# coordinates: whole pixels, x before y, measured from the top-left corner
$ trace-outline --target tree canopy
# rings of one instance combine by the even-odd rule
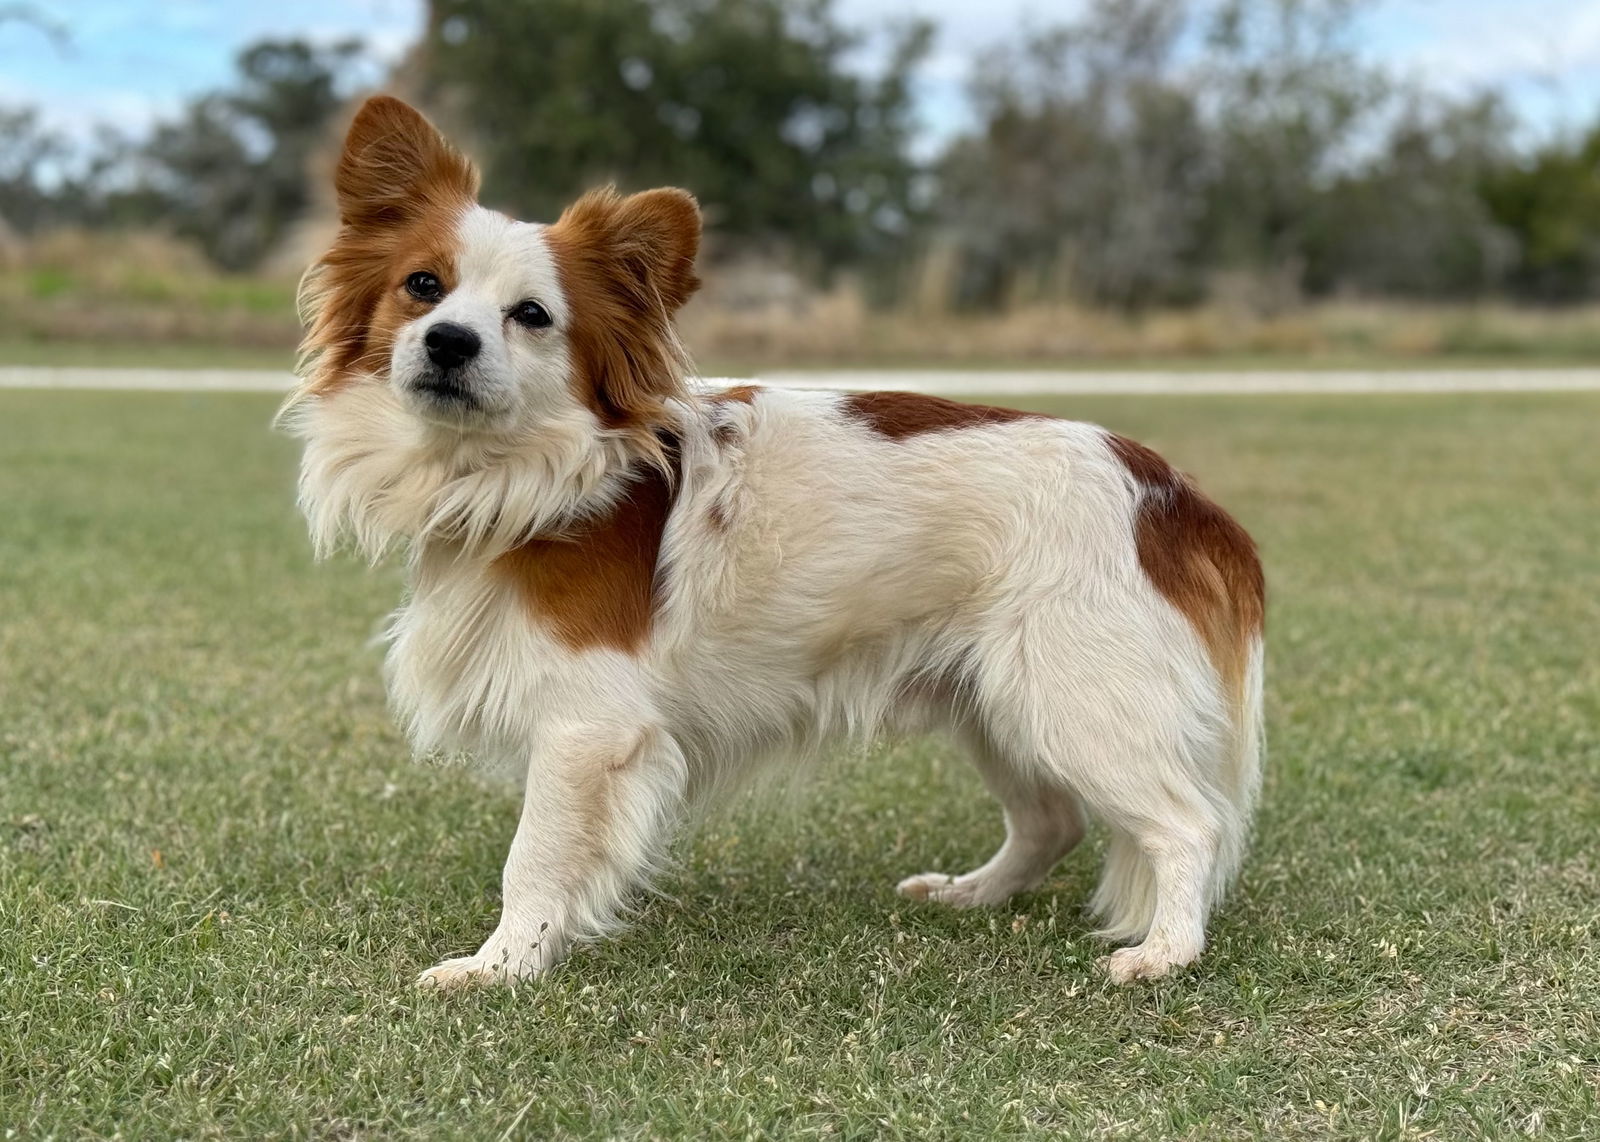
[[[1015,29],[974,59],[968,83],[969,125],[930,154],[914,95],[933,32],[915,21],[862,30],[845,26],[827,0],[431,0],[424,38],[396,76],[485,166],[484,200],[524,217],[551,219],[584,188],[611,180],[628,190],[673,183],[694,191],[706,212],[710,256],[753,250],[824,278],[841,268],[869,271],[936,261],[950,303],[981,308],[1048,296],[1132,309],[1192,302],[1241,288],[1260,307],[1333,293],[1430,298],[1505,296],[1552,303],[1600,297],[1600,115],[1585,132],[1534,133],[1493,90],[1452,97],[1400,79],[1367,60],[1356,46],[1361,0],[1094,0],[1070,18]],[[137,139],[103,132],[87,151],[50,131],[34,108],[0,106],[0,223],[24,234],[60,225],[157,225],[192,240],[223,268],[256,266],[314,201],[310,156],[326,146],[372,65],[357,43],[259,42],[238,56],[236,78]]]
[[[673,182],[697,194],[714,235],[732,242],[787,244],[810,255],[824,270],[904,239],[917,212],[913,191],[911,76],[930,39],[926,25],[912,23],[886,33],[874,76],[855,66],[865,43],[837,21],[827,0],[436,0],[423,54],[430,101],[470,133],[486,165],[485,198],[532,217],[550,218],[585,187],[608,180],[633,189]]]

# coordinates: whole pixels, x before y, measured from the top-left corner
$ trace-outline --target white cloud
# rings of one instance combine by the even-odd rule
[[[1600,70],[1600,5],[1591,0],[1531,0],[1518,4],[1479,0],[1447,4],[1422,0],[1401,0],[1384,6],[1379,15],[1415,25],[1407,42],[1392,46],[1381,38],[1382,24],[1374,22],[1380,34],[1376,47],[1384,54],[1425,82],[1455,90],[1524,82],[1561,84]]]

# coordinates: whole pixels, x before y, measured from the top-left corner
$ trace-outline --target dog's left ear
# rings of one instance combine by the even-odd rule
[[[620,202],[613,224],[613,234],[618,250],[650,280],[671,312],[677,311],[701,285],[694,268],[702,231],[702,216],[696,199],[687,191],[676,188],[660,188],[630,195]]]
[[[681,189],[657,189],[623,197],[611,186],[587,192],[544,231],[560,268],[570,310],[579,317],[569,328],[577,374],[593,410],[606,425],[633,427],[649,447],[660,448],[650,431],[661,419],[665,400],[681,393],[689,363],[673,327],[672,317],[700,285],[693,268],[701,233],[701,217],[695,198]]]
[[[661,302],[667,316],[676,312],[701,284],[693,268],[701,237],[701,214],[694,196],[678,188],[663,188],[622,196],[611,186],[588,192],[564,212],[550,233],[572,262],[592,271],[592,279],[624,287],[629,294]]]

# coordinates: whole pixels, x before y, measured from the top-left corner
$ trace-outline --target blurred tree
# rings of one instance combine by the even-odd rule
[[[26,232],[53,221],[60,213],[57,207],[61,171],[56,172],[53,186],[47,169],[66,160],[70,150],[58,133],[45,128],[36,109],[24,106],[0,106],[0,240],[15,232]],[[0,3],[0,29],[9,24],[31,27],[59,50],[70,41],[62,24],[46,15],[38,5],[24,2]]]
[[[1195,81],[1207,101],[1214,169],[1207,194],[1208,261],[1219,271],[1250,272],[1263,287],[1255,298],[1261,304],[1295,300],[1305,285],[1313,243],[1329,187],[1354,159],[1360,133],[1370,130],[1390,91],[1385,75],[1363,63],[1348,43],[1351,20],[1361,0],[1225,0],[1202,18],[1203,48]]]
[[[248,268],[268,252],[310,202],[307,163],[312,150],[323,143],[328,125],[344,103],[341,79],[361,50],[359,42],[347,41],[324,47],[297,40],[267,40],[246,48],[238,58],[239,85],[232,90],[208,94],[190,103],[180,119],[159,125],[134,157],[137,173],[134,187],[113,192],[123,217],[142,215],[198,242],[212,260],[228,269]]]
[[[1513,120],[1493,96],[1455,102],[1401,87],[1361,60],[1349,42],[1359,0],[1222,0],[1211,5],[1168,0],[1097,0],[1071,24],[1029,32],[980,59],[970,86],[980,129],[953,144],[941,165],[938,216],[957,252],[953,294],[962,305],[996,306],[1035,295],[1068,296],[1130,308],[1198,299],[1223,285],[1259,309],[1336,291],[1442,297],[1479,295],[1504,283],[1510,266],[1545,295],[1600,288],[1594,160],[1552,150],[1526,169],[1515,164]]]
[[[138,187],[120,196],[124,214],[148,213],[150,220],[166,223],[176,234],[194,239],[214,262],[227,269],[246,269],[266,248],[267,239],[274,229],[276,211],[264,183],[257,178],[261,157],[250,154],[226,96],[209,96],[190,103],[180,119],[158,125],[136,160],[145,174]]]
[[[1449,298],[1505,293],[1541,302],[1600,297],[1600,125],[1530,147],[1511,109],[1493,94],[1458,100],[1403,85],[1361,59],[1351,44],[1362,0],[1092,0],[1065,25],[1028,29],[978,58],[969,87],[977,125],[927,169],[914,160],[912,78],[930,43],[928,26],[906,23],[875,42],[842,28],[827,0],[432,0],[425,42],[405,74],[409,84],[486,162],[486,201],[549,219],[582,188],[610,178],[630,187],[679,182],[699,194],[722,247],[795,254],[816,270],[889,266],[934,235],[955,302],[974,307],[1061,296],[1130,308],[1190,302],[1228,290],[1264,308],[1331,293]],[[55,225],[159,225],[194,240],[223,267],[253,267],[311,202],[309,156],[324,145],[361,68],[357,43],[258,42],[239,55],[237,79],[138,140],[103,129],[89,145],[62,137],[33,109],[0,107],[0,232],[34,233]],[[37,5],[0,2],[0,22],[59,34]]]
[[[1465,298],[1484,296],[1503,287],[1516,255],[1516,238],[1495,219],[1480,189],[1484,180],[1513,160],[1513,121],[1503,103],[1489,95],[1454,104],[1412,94],[1392,115],[1377,148],[1318,195],[1306,226],[1304,288],[1315,295],[1340,290],[1374,296]]]
[[[1532,300],[1563,302],[1600,296],[1600,125],[1598,121],[1584,136],[1545,144],[1525,162],[1510,161],[1486,172],[1482,180],[1482,194],[1495,220],[1515,238],[1516,258],[1509,283],[1516,292]]]
[[[47,185],[45,175],[48,166],[65,158],[69,150],[61,137],[43,126],[35,108],[0,108],[0,224],[21,232],[32,231],[55,219],[59,212],[56,205],[57,187]]]
[[[1132,306],[1191,299],[1198,290],[1199,213],[1205,188],[1206,142],[1195,97],[1171,73],[1185,23],[1185,10],[1169,0],[1097,0],[1078,23],[1024,37],[980,57],[970,88],[980,132],[956,141],[940,165],[940,217],[958,247],[955,297],[963,305],[995,306],[1033,296],[1071,292],[1090,301]]]
[[[424,54],[430,101],[478,141],[474,149],[486,161],[485,199],[533,218],[553,218],[578,191],[608,179],[633,189],[672,182],[696,193],[717,233],[741,244],[783,244],[825,270],[897,245],[915,216],[914,166],[907,154],[912,122],[911,76],[929,44],[929,26],[910,22],[893,31],[878,76],[868,79],[859,67],[864,40],[837,24],[828,0],[433,0]]]

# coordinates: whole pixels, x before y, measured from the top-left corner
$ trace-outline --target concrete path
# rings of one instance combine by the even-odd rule
[[[847,370],[772,372],[759,378],[769,384],[824,389],[894,389],[966,395],[1377,393],[1600,391],[1600,369],[1478,369],[1474,370],[1164,372],[1160,371],[1039,371]],[[0,366],[0,388],[20,388],[230,392],[285,392],[293,381],[289,373],[269,370]]]

